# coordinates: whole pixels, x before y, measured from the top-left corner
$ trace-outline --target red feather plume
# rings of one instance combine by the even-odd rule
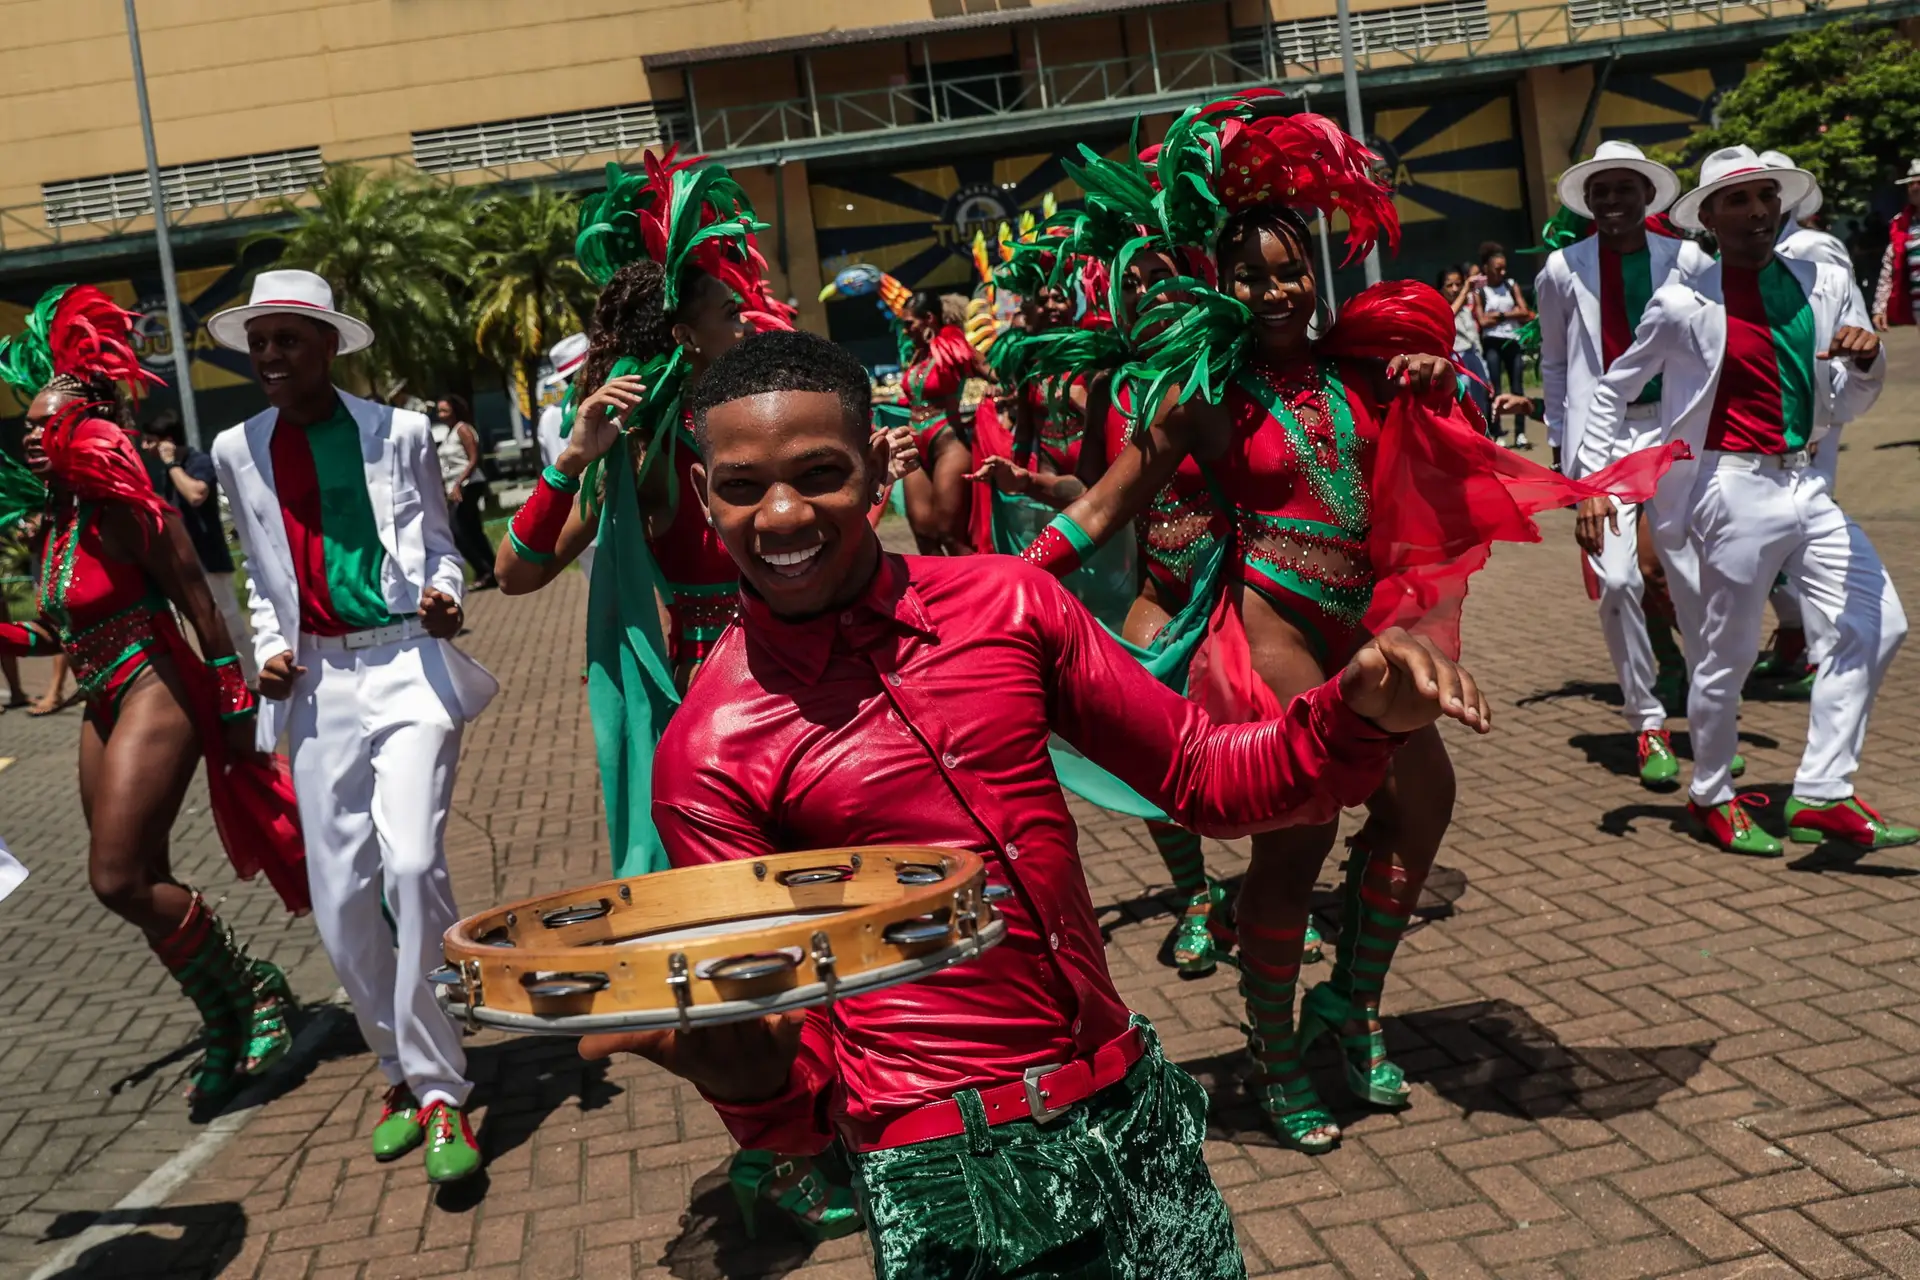
[[[1340,307],[1334,327],[1314,346],[1317,356],[1356,359],[1388,359],[1401,354],[1422,354],[1451,357],[1456,324],[1451,307],[1437,291],[1425,283],[1408,280],[1383,281],[1352,296]]]
[[[1318,209],[1324,215],[1343,211],[1349,219],[1347,262],[1364,255],[1383,237],[1394,252],[1400,243],[1400,225],[1390,190],[1373,176],[1380,158],[1326,117],[1311,112],[1244,119],[1231,115],[1221,121],[1221,171],[1219,197],[1230,212],[1268,202]],[[1252,91],[1205,107],[1202,116],[1243,109],[1248,98],[1272,94]]]
[[[136,392],[141,385],[162,385],[162,379],[143,368],[131,342],[134,314],[119,307],[95,286],[82,285],[69,288],[54,310],[49,335],[54,372],[86,378],[101,376],[129,384]]]
[[[169,508],[155,491],[138,453],[126,432],[116,423],[98,415],[112,407],[95,401],[69,405],[48,422],[40,446],[61,486],[84,500],[116,502],[131,506],[153,516],[156,528]]]

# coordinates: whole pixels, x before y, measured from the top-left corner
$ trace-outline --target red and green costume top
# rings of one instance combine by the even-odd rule
[[[1726,350],[1706,439],[1707,449],[1774,455],[1805,449],[1813,428],[1815,331],[1812,307],[1800,283],[1777,255],[1756,272],[1721,263],[1726,321]]]
[[[406,615],[394,614],[387,606],[381,583],[386,565],[367,486],[359,429],[343,402],[336,399],[333,412],[325,419],[304,427],[277,422],[270,444],[274,481],[299,590],[302,632],[333,638],[406,620]]]

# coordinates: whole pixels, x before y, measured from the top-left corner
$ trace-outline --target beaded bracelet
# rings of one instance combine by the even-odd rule
[[[248,687],[237,654],[208,660],[206,664],[215,677],[219,715],[223,721],[236,719],[254,714],[258,708],[254,692]]]

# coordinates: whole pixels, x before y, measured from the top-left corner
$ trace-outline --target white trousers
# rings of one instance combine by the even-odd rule
[[[290,706],[291,766],[305,841],[314,921],[359,1025],[389,1084],[407,1083],[424,1106],[438,1099],[463,1106],[470,1091],[460,1033],[439,1005],[424,975],[443,964],[442,935],[458,919],[442,844],[463,730],[446,680],[438,640],[419,637],[357,651],[302,651],[304,667]],[[382,895],[395,923],[391,930],[382,915]]]
[[[1767,595],[1783,570],[1810,621],[1817,617],[1826,642],[1812,692],[1807,743],[1792,791],[1803,800],[1832,801],[1850,797],[1873,698],[1907,631],[1906,617],[1893,584],[1868,536],[1846,518],[1831,496],[1830,479],[1816,468],[1781,469],[1754,455],[1726,455],[1708,451],[1693,493],[1689,538],[1698,569],[1697,599],[1676,600],[1693,665],[1688,714],[1695,763],[1691,792],[1696,802],[1715,806],[1733,798],[1730,764],[1737,747],[1737,717],[1742,687],[1758,653]]]
[[[1623,715],[1635,733],[1663,728],[1666,717],[1664,706],[1654,692],[1658,666],[1647,631],[1643,603],[1644,581],[1639,562],[1637,530],[1639,506],[1625,503],[1614,500],[1621,531],[1606,530],[1601,554],[1587,557],[1600,586],[1599,606],[1602,631],[1623,695]]]
[[[1769,598],[1781,628],[1801,630],[1805,634],[1808,646],[1808,662],[1817,665],[1834,639],[1817,613],[1809,620],[1791,583],[1778,583]],[[1814,468],[1828,479],[1830,492],[1836,492],[1840,427],[1833,427],[1821,441],[1814,458]]]
[[[209,572],[205,575],[218,612],[233,641],[247,683],[255,684],[258,674],[251,625],[243,615],[234,586],[234,572],[218,573]]]

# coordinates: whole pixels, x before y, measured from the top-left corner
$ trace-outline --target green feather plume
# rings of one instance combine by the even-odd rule
[[[644,172],[628,172],[616,163],[607,164],[606,189],[583,198],[574,253],[582,270],[596,285],[604,288],[621,267],[645,255],[637,206],[650,181]]]
[[[0,340],[0,379],[19,393],[23,400],[31,400],[54,376],[51,334],[54,313],[71,287],[64,285],[47,290],[25,316],[23,333]]]
[[[1246,364],[1252,347],[1251,312],[1245,305],[1193,277],[1176,277],[1158,283],[1142,297],[1131,341],[1139,357],[1122,367],[1115,383],[1131,388],[1130,430],[1136,432],[1150,423],[1168,389],[1176,383],[1181,387],[1179,404],[1197,397],[1210,404],[1220,404],[1230,383]]]
[[[0,451],[0,532],[4,532],[23,518],[43,509],[47,493],[46,486],[22,464],[4,451]]]

